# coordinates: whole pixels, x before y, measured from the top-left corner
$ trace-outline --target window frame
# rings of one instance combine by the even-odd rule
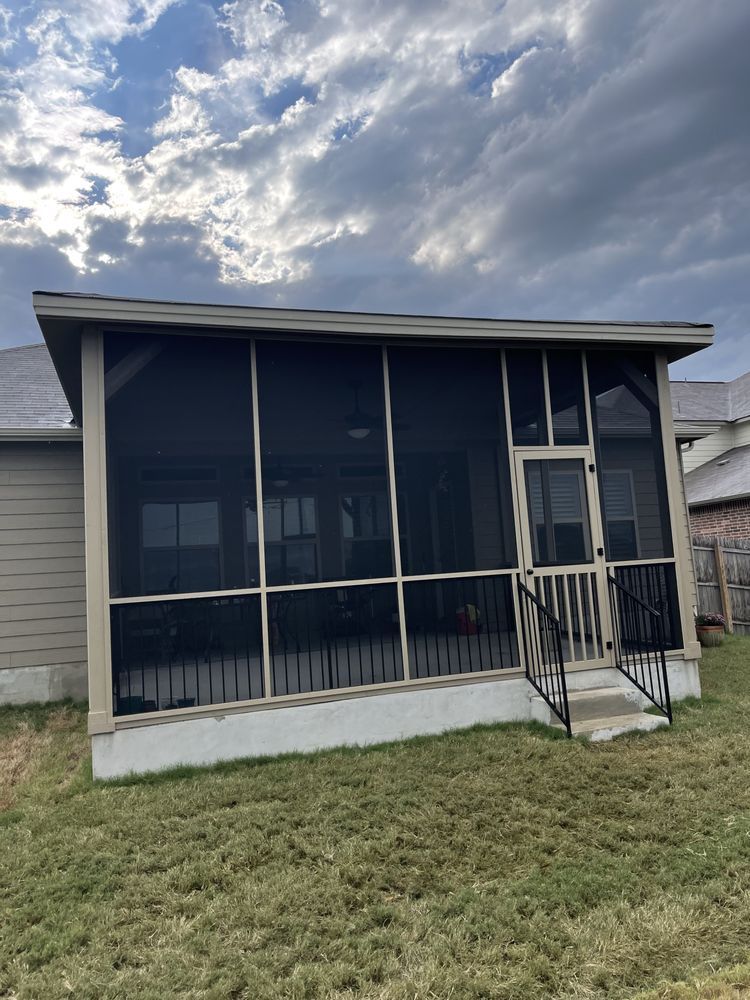
[[[222,546],[222,508],[220,496],[182,497],[175,499],[171,496],[153,498],[148,496],[138,498],[139,510],[138,526],[139,536],[139,571],[144,591],[145,589],[145,553],[147,549],[144,543],[143,509],[147,505],[174,505],[177,509],[176,529],[177,543],[173,546],[149,546],[148,551],[177,552],[179,574],[179,553],[181,549],[197,550],[202,549],[214,549],[218,551],[218,560],[219,582],[223,584],[224,576],[224,564]],[[192,504],[194,503],[216,503],[217,512],[218,542],[214,545],[197,545],[193,544],[184,546],[179,545],[179,504]],[[177,595],[168,592],[158,592],[148,595],[152,600],[164,594],[173,597]],[[236,592],[227,589],[227,593]]]

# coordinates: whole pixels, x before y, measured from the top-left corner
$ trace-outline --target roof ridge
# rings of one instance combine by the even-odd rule
[[[14,351],[26,350],[34,348],[38,348],[42,347],[46,349],[46,345],[44,341],[27,344],[18,345],[2,348],[0,348],[0,353],[6,353]]]

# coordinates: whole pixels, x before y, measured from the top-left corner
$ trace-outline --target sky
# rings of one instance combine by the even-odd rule
[[[30,292],[39,289],[251,305],[538,319],[677,320],[714,323],[718,336],[712,349],[673,365],[673,378],[729,379],[750,368],[750,5],[744,0],[274,0],[0,0],[0,347],[39,341]]]

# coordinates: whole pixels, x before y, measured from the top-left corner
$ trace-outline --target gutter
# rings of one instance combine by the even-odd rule
[[[0,428],[0,441],[44,441],[48,442],[73,441],[83,441],[83,432],[81,428]]]

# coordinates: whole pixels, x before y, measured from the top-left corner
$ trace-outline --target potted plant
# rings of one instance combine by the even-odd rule
[[[696,630],[699,641],[703,647],[720,645],[723,640],[726,622],[722,614],[711,612],[698,614],[695,619]]]

